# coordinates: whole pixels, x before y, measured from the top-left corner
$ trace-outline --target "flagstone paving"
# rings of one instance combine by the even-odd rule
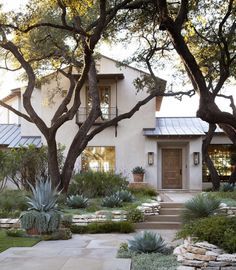
[[[90,235],[73,235],[73,238],[69,240],[49,241],[42,241],[31,248],[25,247],[11,248],[1,253],[0,254],[0,269],[3,270],[82,270],[130,270],[131,263],[131,259],[120,259],[116,258],[117,250],[120,244],[128,239],[132,238],[134,234],[96,234]],[[167,242],[171,242],[174,237],[176,231],[172,230],[157,230]]]

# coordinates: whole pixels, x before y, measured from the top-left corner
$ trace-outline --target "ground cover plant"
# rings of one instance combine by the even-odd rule
[[[214,192],[209,192],[212,196],[220,200],[221,200],[221,202],[225,203],[229,206],[236,206],[236,190],[232,191],[226,191],[228,192],[224,191]]]
[[[171,248],[167,248],[166,244],[160,235],[150,232],[143,232],[143,233],[136,235],[133,240],[129,240],[128,243],[122,243],[118,251],[117,256],[119,258],[131,258],[132,262],[132,266],[131,270],[142,270],[165,269],[172,270],[177,269],[178,264],[175,256],[170,253],[172,252]]]
[[[16,237],[8,236],[4,230],[0,230],[0,252],[2,252],[7,249],[11,247],[30,247],[38,243],[41,240],[38,238],[20,237]]]

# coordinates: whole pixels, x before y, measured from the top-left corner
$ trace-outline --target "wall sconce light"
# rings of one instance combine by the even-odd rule
[[[194,165],[198,165],[200,162],[200,153],[198,152],[193,152],[193,161]]]
[[[154,163],[154,152],[148,152],[148,165],[153,165]]]

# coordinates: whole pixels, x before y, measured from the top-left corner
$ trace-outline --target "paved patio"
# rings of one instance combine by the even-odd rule
[[[109,234],[77,235],[73,235],[73,238],[69,240],[49,241],[43,241],[30,248],[11,248],[1,253],[0,254],[0,270],[73,270],[77,269],[86,270],[130,270],[131,263],[130,259],[120,259],[116,258],[117,250],[121,242],[123,242],[133,237],[134,233],[132,234]],[[176,231],[172,230],[157,230],[169,244],[174,238]]]

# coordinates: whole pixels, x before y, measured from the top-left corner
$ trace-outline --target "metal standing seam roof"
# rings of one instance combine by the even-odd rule
[[[157,117],[156,120],[156,127],[154,128],[150,128],[144,129],[144,135],[147,136],[202,136],[206,134],[208,130],[208,123],[204,121],[199,118],[193,117]],[[215,132],[221,133],[223,132],[218,126]]]
[[[21,129],[19,125],[15,124],[0,124],[0,144],[9,148],[17,148],[21,146],[23,146],[24,147],[29,145],[32,144],[39,148],[40,147],[42,146],[41,137],[39,136],[21,136]]]

